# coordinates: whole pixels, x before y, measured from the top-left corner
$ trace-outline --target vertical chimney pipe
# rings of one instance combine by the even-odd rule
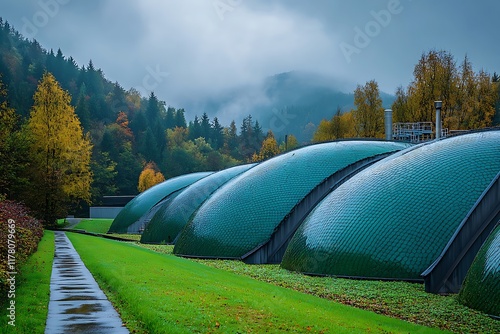
[[[436,111],[436,139],[437,139],[441,138],[442,130],[441,113],[442,105],[442,101],[435,101],[434,104]]]
[[[392,115],[393,113],[392,109],[385,109],[384,114],[385,112],[385,140],[389,141],[392,140],[393,140],[393,125],[392,123],[393,119]]]

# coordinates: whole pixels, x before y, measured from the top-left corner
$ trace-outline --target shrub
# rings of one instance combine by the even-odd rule
[[[17,271],[21,264],[25,262],[29,255],[35,252],[40,241],[43,235],[43,228],[41,223],[30,215],[28,209],[22,204],[13,201],[5,200],[0,200],[0,291],[4,291],[7,287],[8,272],[14,271],[8,265],[9,245],[9,237],[11,242],[11,249],[15,249],[15,253],[10,252],[14,257],[15,261],[14,270]],[[14,236],[10,238],[9,233]],[[16,247],[12,248],[13,244]]]

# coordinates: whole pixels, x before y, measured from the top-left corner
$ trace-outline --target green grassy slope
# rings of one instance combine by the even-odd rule
[[[7,316],[8,301],[2,297],[0,305],[1,309],[0,315],[2,320],[0,323],[0,333],[44,333],[50,295],[50,280],[54,255],[54,233],[51,231],[45,231],[43,237],[38,246],[38,250],[30,256],[26,263],[19,268],[16,278],[16,287],[15,298],[11,299],[15,301],[15,328],[7,323],[11,320]]]
[[[289,331],[293,332],[354,333],[430,333],[439,331],[350,307],[309,295],[276,286],[169,255],[162,255],[140,247],[109,240],[89,237],[84,235],[67,234],[88,268],[122,315],[122,319],[131,330],[144,333],[180,333],[203,332],[274,332]]]

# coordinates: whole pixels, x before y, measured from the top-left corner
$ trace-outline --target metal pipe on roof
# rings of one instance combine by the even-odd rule
[[[436,139],[442,138],[441,137],[442,131],[441,112],[442,105],[442,101],[435,101],[434,104],[436,111]]]
[[[393,120],[392,113],[393,113],[392,109],[385,109],[385,139],[388,141],[392,140],[393,134],[393,126],[392,122]]]

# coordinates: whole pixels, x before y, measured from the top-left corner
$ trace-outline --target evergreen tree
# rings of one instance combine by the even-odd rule
[[[104,96],[103,76],[101,70],[96,70],[93,64],[92,60],[90,60],[85,72],[85,81],[89,95],[91,96],[102,97]]]
[[[190,140],[194,140],[202,136],[201,124],[197,115],[195,115],[194,119],[191,123],[190,121],[189,130],[189,134],[188,139]]]
[[[82,83],[77,100],[77,103],[75,109],[76,113],[79,118],[83,128],[86,132],[90,130],[90,118],[89,101],[88,103],[89,98],[86,92],[86,87],[85,83]]]
[[[92,191],[92,201],[94,205],[101,205],[103,196],[116,194],[117,190],[116,181],[117,172],[116,169],[117,163],[110,158],[109,153],[104,151],[94,151],[92,160],[91,161],[91,168],[93,176]]]
[[[148,126],[148,122],[144,113],[139,111],[135,113],[133,118],[130,124],[130,128],[131,128],[137,140],[141,138],[143,134],[146,130]]]
[[[112,86],[112,91],[108,95],[106,99],[107,104],[109,105],[112,113],[112,117],[116,117],[119,112],[124,112],[128,114],[130,112],[127,101],[126,96],[125,90],[120,86],[118,82],[115,82]]]
[[[165,123],[166,129],[172,129],[176,127],[176,117],[175,112],[176,114],[175,108],[171,107],[168,107],[166,112],[165,119]]]
[[[256,142],[260,144],[264,139],[264,134],[260,125],[258,121],[256,120],[253,128],[253,132]]]
[[[144,137],[140,144],[140,152],[146,161],[162,161],[159,159],[160,155],[160,151],[157,144],[155,136],[151,127],[148,127]]]
[[[200,125],[201,137],[202,137],[208,142],[210,141],[211,137],[211,127],[210,120],[207,114],[204,112],[201,119]]]
[[[101,147],[101,151],[108,154],[109,155],[113,158],[117,158],[119,154],[119,152],[116,148],[115,142],[114,138],[110,129],[106,129],[103,134],[100,147]]]
[[[116,172],[117,170],[116,181],[116,185],[118,189],[116,195],[132,195],[137,194],[137,181],[139,177],[142,167],[140,162],[135,155],[132,150],[132,146],[130,142],[123,144],[122,150],[119,154],[117,161]]]
[[[239,141],[237,133],[237,130],[235,121],[233,120],[228,128],[224,128],[224,150],[227,155],[230,155],[238,159],[240,158],[239,155],[238,149]]]
[[[149,98],[148,103],[146,111],[146,117],[148,121],[148,124],[152,125],[159,119],[160,115],[159,101],[153,91],[150,95]]]
[[[224,129],[219,122],[217,117],[214,117],[212,125],[212,134],[211,139],[212,137],[212,147],[216,150],[218,150],[223,147],[224,143],[224,133],[223,131]]]
[[[18,118],[14,109],[9,106],[7,100],[7,92],[1,80],[0,81],[0,173],[0,197],[6,195],[8,199],[20,200],[20,197],[28,185],[27,172],[29,161],[27,158],[29,147],[29,143],[25,131],[21,131],[17,129]]]
[[[178,128],[179,127],[187,128],[187,125],[185,117],[185,113],[184,109],[177,109],[176,111],[175,120],[175,124]]]

